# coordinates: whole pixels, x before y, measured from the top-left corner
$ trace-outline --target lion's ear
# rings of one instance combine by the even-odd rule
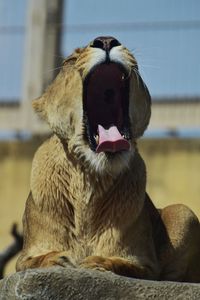
[[[138,71],[136,72],[138,73],[133,73],[133,74],[130,85],[130,116],[133,129],[133,134],[136,138],[142,135],[147,127],[148,126],[151,114],[151,97],[150,95],[147,87],[143,81]]]
[[[41,95],[43,96],[37,98],[32,101],[32,106],[35,112],[43,119],[47,118],[46,117],[45,102],[46,102],[45,95]]]

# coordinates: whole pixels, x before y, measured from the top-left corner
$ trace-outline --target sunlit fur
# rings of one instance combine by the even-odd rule
[[[120,45],[111,49],[110,54],[110,61],[121,64],[125,69],[130,81],[129,117],[131,122],[131,128],[132,138],[130,151],[119,153],[110,158],[104,153],[96,153],[90,149],[89,145],[83,138],[84,130],[82,105],[83,97],[83,83],[86,77],[94,67],[106,61],[106,52],[101,49],[88,46],[84,48],[78,49],[70,56],[64,62],[63,68],[58,76],[51,86],[47,90],[41,98],[34,101],[33,105],[36,111],[40,113],[44,119],[48,122],[53,131],[57,133],[68,142],[68,149],[73,155],[94,171],[98,173],[108,173],[114,176],[120,173],[123,169],[128,168],[131,158],[134,154],[135,148],[135,139],[142,135],[148,124],[150,116],[150,97],[139,74],[136,60],[125,46]]]

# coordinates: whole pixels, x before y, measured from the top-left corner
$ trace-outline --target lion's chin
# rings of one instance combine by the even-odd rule
[[[131,159],[134,155],[135,150],[133,146],[131,144],[131,147],[129,151],[123,151],[116,153],[107,153],[103,152],[99,153],[96,153],[93,151],[87,146],[80,146],[76,148],[75,152],[76,158],[82,162],[84,166],[84,171],[97,174],[101,176],[108,175],[115,177],[126,170],[129,169]]]

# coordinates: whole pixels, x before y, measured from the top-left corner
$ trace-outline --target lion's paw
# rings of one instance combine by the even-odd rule
[[[79,265],[83,268],[92,269],[104,272],[105,271],[112,271],[112,264],[109,258],[105,258],[100,256],[90,256],[81,261]]]
[[[71,266],[72,267],[76,267],[75,262],[70,258],[69,257],[67,252],[63,251],[64,252],[56,252],[48,253],[44,258],[41,264],[41,267],[47,267],[54,266],[59,265],[57,266],[67,267]]]

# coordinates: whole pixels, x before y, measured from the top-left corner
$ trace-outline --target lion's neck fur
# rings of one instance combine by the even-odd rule
[[[119,222],[126,226],[126,220],[134,221],[142,210],[144,200],[146,179],[145,168],[143,161],[137,151],[130,163],[130,168],[125,170],[120,174],[114,177],[108,174],[102,175],[95,174],[89,170],[83,168],[80,163],[75,160],[67,150],[67,146],[56,136],[53,136],[39,148],[34,158],[31,179],[31,188],[34,201],[38,203],[41,210],[45,207],[51,213],[55,216],[57,214],[63,217],[63,222],[69,223],[67,224],[73,227],[76,235],[83,235],[87,228],[88,232],[90,227],[100,231],[102,227],[113,226],[117,226]],[[127,214],[131,214],[131,218],[127,218]],[[59,201],[60,205],[55,204]],[[92,223],[94,226],[88,226]]]

